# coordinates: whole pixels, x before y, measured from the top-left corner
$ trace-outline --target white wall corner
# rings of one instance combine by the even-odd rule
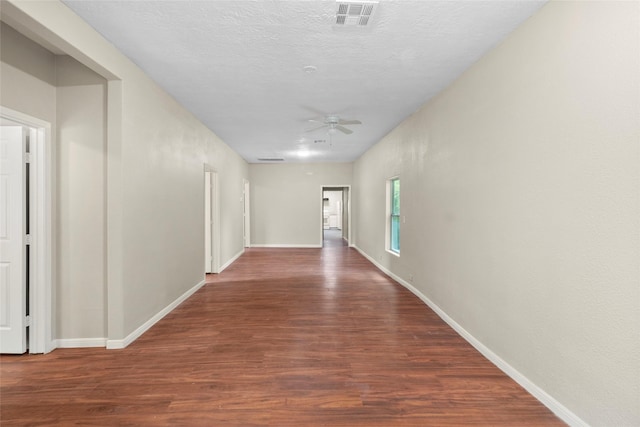
[[[205,280],[202,280],[171,303],[123,339],[119,340],[114,340],[108,339],[106,342],[106,349],[121,349],[125,348],[138,338],[169,313],[196,292],[205,284]]]
[[[245,248],[244,248],[235,255],[228,261],[223,265],[220,268],[218,272],[219,273],[223,272],[223,271],[233,263],[241,256],[244,254],[245,250]]]
[[[482,354],[486,358],[521,386],[528,392],[542,403],[563,421],[572,427],[588,427],[590,426],[575,414],[501,358],[477,339],[454,320],[436,304],[432,301],[415,287],[380,264],[372,257],[357,246],[354,246],[356,250],[366,258],[379,269],[388,276],[409,290],[421,300],[462,337]]]

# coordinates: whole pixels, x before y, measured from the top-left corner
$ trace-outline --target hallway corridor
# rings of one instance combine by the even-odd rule
[[[342,236],[342,230],[337,229],[333,228],[334,229],[323,229],[323,247],[325,248],[344,247],[348,246],[347,242]]]
[[[208,276],[209,283],[124,350],[87,349],[59,349],[47,355],[1,356],[1,417],[3,425],[48,424],[188,426],[385,426],[550,426],[563,425],[551,412],[477,352],[413,294],[384,275],[354,249],[274,249],[252,248],[221,274]]]

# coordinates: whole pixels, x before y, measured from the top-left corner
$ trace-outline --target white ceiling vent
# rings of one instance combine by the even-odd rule
[[[336,20],[335,23],[338,26],[367,26],[370,22],[378,3],[377,1],[360,1],[358,2],[337,2]]]

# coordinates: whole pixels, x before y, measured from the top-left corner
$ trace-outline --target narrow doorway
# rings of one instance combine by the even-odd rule
[[[349,213],[350,201],[350,187],[346,186],[322,186],[322,224],[321,231],[323,247],[342,247],[349,246],[350,212]]]
[[[244,247],[248,249],[251,245],[250,230],[250,185],[249,181],[245,179],[244,181],[243,204],[243,221],[244,243]]]
[[[204,267],[205,274],[218,273],[219,269],[220,249],[219,238],[220,240],[219,225],[219,207],[218,178],[216,172],[205,166],[204,181],[204,221],[205,253],[204,257],[205,263]]]
[[[0,131],[2,143],[0,149],[0,242],[0,255],[2,259],[0,265],[0,353],[48,353],[55,348],[52,330],[52,254],[53,240],[52,225],[53,151],[50,143],[51,127],[50,123],[0,105]]]
[[[212,216],[211,193],[211,172],[207,171],[205,173],[204,189],[205,221],[204,228],[205,226],[205,274],[213,273],[212,230],[213,220]]]

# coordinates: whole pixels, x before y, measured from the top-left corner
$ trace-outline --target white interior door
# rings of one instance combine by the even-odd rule
[[[25,206],[25,164],[24,157],[27,131],[20,126],[1,126],[0,131],[0,353],[16,353],[20,354],[26,352],[27,340],[26,331],[27,323],[25,313],[26,309],[25,238],[26,227]]]

